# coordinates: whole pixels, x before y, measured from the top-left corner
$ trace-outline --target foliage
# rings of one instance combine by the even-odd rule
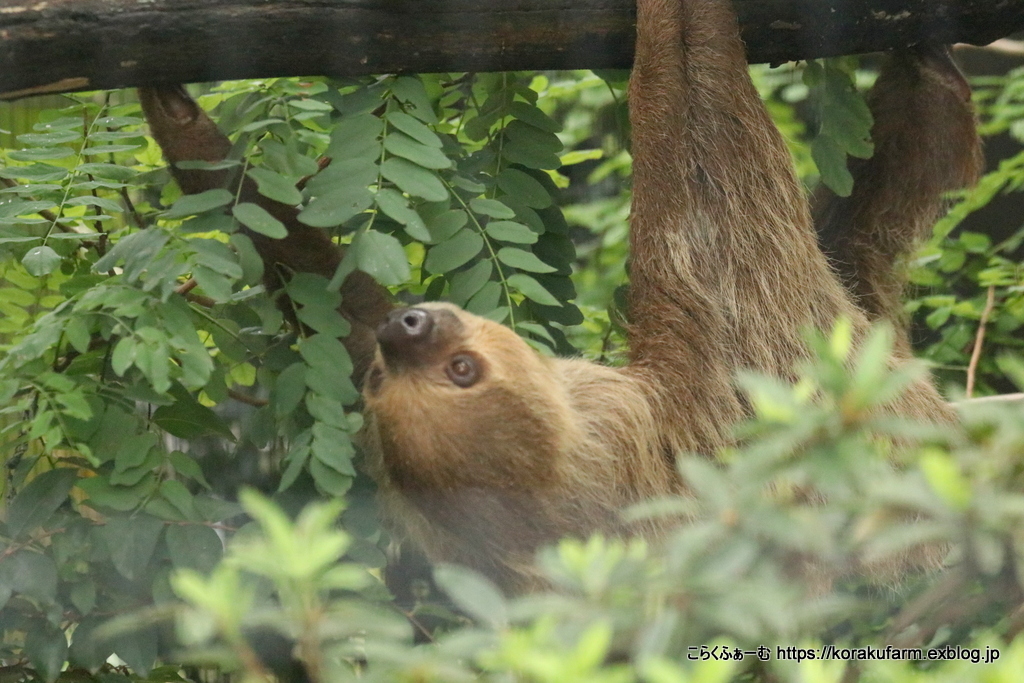
[[[1002,161],[971,190],[935,228],[933,238],[921,252],[911,271],[911,280],[922,288],[921,295],[911,302],[910,308],[929,330],[934,330],[924,355],[948,371],[943,376],[962,384],[979,325],[985,327],[984,350],[978,365],[978,388],[984,393],[1000,393],[1009,389],[1004,376],[1019,364],[1024,343],[1021,333],[1024,319],[1024,226],[1011,225],[997,239],[976,230],[957,229],[960,223],[1003,193],[1019,193],[1024,185],[1024,151]],[[981,79],[976,90],[976,98],[983,116],[982,133],[986,135],[1009,134],[1014,140],[1024,141],[1020,112],[1021,91],[1024,86],[1024,70],[1017,69],[1004,76]]]
[[[719,653],[765,645],[873,644],[907,596],[876,586],[821,579],[809,592],[803,566],[830,577],[864,557],[885,561],[925,541],[957,547],[969,570],[953,575],[958,589],[979,596],[977,610],[952,618],[936,607],[933,644],[993,645],[1016,629],[992,616],[1018,558],[1020,415],[1009,406],[971,416],[963,429],[929,430],[870,416],[908,380],[883,372],[883,333],[847,371],[848,346],[840,329],[794,387],[759,377],[744,380],[759,415],[744,428],[745,445],[716,465],[690,458],[681,465],[694,496],[653,503],[634,515],[685,517],[690,521],[658,545],[609,539],[567,540],[541,557],[554,587],[550,594],[512,600],[458,566],[437,568],[437,591],[421,590],[409,606],[392,601],[381,581],[389,538],[377,525],[352,438],[361,425],[336,293],[321,277],[295,277],[286,289],[309,333],[293,330],[260,283],[262,265],[238,224],[273,237],[283,228],[271,215],[223,190],[181,197],[128,92],[72,96],[63,110],[43,110],[0,167],[0,445],[7,465],[5,521],[0,534],[0,658],[15,675],[102,681],[211,679],[219,670],[262,681],[293,653],[314,680],[724,681],[739,676],[840,680],[839,662],[715,659]],[[629,171],[623,75],[585,72],[382,77],[353,83],[282,79],[224,83],[200,97],[238,144],[233,159],[268,198],[301,205],[300,221],[332,232],[349,250],[333,284],[358,267],[409,301],[444,299],[511,326],[539,350],[615,359],[622,337]],[[848,64],[814,66],[804,84],[793,69],[754,72],[773,114],[791,140],[799,169],[841,184],[844,154],[866,152],[864,137],[838,125],[844,112],[866,124],[851,96]],[[874,663],[863,675],[900,681],[920,670],[962,681],[963,663],[926,666]],[[809,94],[819,113],[810,143],[793,105]],[[1014,671],[1024,652],[1015,640],[992,671]],[[895,440],[911,464],[903,471],[887,464]],[[937,580],[913,588],[926,599]],[[1010,283],[998,309],[1010,311]],[[827,505],[802,493],[827,492]]]

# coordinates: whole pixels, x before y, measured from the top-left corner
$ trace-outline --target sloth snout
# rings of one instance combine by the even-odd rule
[[[434,318],[430,311],[420,308],[401,308],[389,313],[386,320],[378,326],[376,333],[377,340],[385,355],[404,354],[429,339],[434,328]]]

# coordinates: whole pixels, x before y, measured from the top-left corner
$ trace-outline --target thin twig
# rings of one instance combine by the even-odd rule
[[[966,397],[971,399],[975,385],[977,367],[980,360],[982,350],[986,331],[986,326],[995,304],[995,287],[991,285],[988,289],[986,304],[980,319],[969,366],[967,372]]]
[[[317,162],[318,169],[316,173],[303,177],[296,183],[296,188],[300,191],[302,191],[310,180],[317,174],[322,171],[330,165],[333,158],[324,156],[319,158]]]
[[[181,295],[185,295],[193,289],[198,285],[197,281],[193,278],[190,279],[175,289],[175,293]]]
[[[212,308],[216,305],[216,301],[212,298],[190,293],[198,284],[194,277],[190,279],[175,289],[175,293],[184,296],[187,300],[207,308]]]
[[[1005,402],[1024,401],[1024,393],[1014,393],[1008,394],[977,397],[959,401],[953,402],[952,405],[961,405],[988,402]]]
[[[403,615],[416,629],[420,631],[427,640],[432,643],[436,642],[436,639],[433,633],[424,626],[416,617],[412,611],[408,611],[398,607],[396,607]]]
[[[240,402],[257,407],[263,407],[269,404],[268,400],[250,396],[236,389],[229,388],[227,391],[229,397]]]
[[[212,308],[217,305],[217,302],[211,298],[206,296],[189,293],[184,296],[189,301],[195,303],[205,308]]]
[[[133,219],[135,223],[135,227],[141,228],[145,228],[145,221],[132,201],[126,185],[120,188],[120,194],[129,214]]]
[[[957,52],[962,50],[993,53],[1010,56],[1024,56],[1024,41],[1016,40],[1008,38],[1004,38],[995,41],[985,46],[980,46],[965,44],[956,44]]]

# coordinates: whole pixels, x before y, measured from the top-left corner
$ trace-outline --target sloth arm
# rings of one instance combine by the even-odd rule
[[[819,249],[806,200],[782,138],[765,109],[751,81],[732,5],[726,0],[638,0],[638,40],[630,91],[630,112],[633,126],[634,190],[631,224],[631,368],[653,386],[664,421],[686,414],[692,436],[680,431],[678,445],[706,452],[728,440],[728,426],[746,412],[732,382],[736,370],[749,369],[779,376],[791,376],[793,363],[804,354],[803,329],[809,326],[829,330],[838,314],[851,318],[859,336],[866,329],[866,317],[850,300]]]
[[[184,161],[216,162],[228,158],[233,147],[230,141],[181,85],[138,88],[139,98],[152,134],[161,147],[172,173],[184,193],[192,194],[223,187],[234,182],[228,172],[180,169],[178,163]],[[243,177],[240,200],[257,203],[285,225],[289,234],[281,239],[273,239],[239,226],[251,240],[264,263],[264,281],[269,291],[280,289],[284,280],[294,273],[314,273],[331,280],[341,260],[342,251],[324,231],[300,223],[297,218],[298,209],[260,196],[252,179]],[[374,331],[393,307],[390,294],[367,274],[356,270],[347,277],[341,287],[342,301],[338,311],[352,324],[352,332],[342,339],[352,357],[355,370],[353,377],[358,383],[372,360],[376,347]]]
[[[922,46],[893,53],[888,59],[868,99],[874,120],[872,135],[876,151],[870,159],[851,162],[855,188],[849,197],[839,197],[823,186],[818,188],[811,203],[821,246],[851,294],[872,319],[888,319],[899,332],[901,349],[909,354],[901,297],[904,287],[905,262],[918,242],[927,237],[946,206],[945,193],[974,184],[982,167],[982,157],[969,86],[944,46]]]

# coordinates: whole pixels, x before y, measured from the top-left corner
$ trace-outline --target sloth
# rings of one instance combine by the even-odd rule
[[[399,308],[369,276],[354,272],[343,285],[341,312],[354,326],[345,340],[363,385],[366,420],[361,439],[389,523],[421,548],[430,560],[459,563],[480,571],[508,592],[524,592],[544,584],[533,564],[537,549],[567,535],[658,533],[655,523],[625,528],[618,511],[643,499],[686,491],[674,461],[684,451],[711,456],[732,442],[732,428],[750,409],[733,378],[740,369],[791,378],[794,364],[807,356],[805,328],[830,329],[841,316],[851,322],[855,341],[863,339],[873,321],[889,321],[900,331],[889,363],[895,368],[911,358],[902,318],[900,264],[938,216],[946,193],[974,182],[980,167],[980,152],[969,88],[944,48],[918,47],[891,55],[868,100],[875,118],[875,157],[854,163],[855,192],[844,199],[822,190],[809,201],[795,176],[789,153],[750,80],[735,16],[728,0],[638,0],[636,57],[629,88],[634,178],[631,232],[629,363],[616,369],[580,359],[542,357],[510,329],[442,302]],[[184,192],[199,192],[228,182],[223,174],[182,170],[178,161],[224,159],[231,144],[181,87],[142,88],[139,95],[149,124]],[[280,287],[280,272],[312,272],[332,277],[341,253],[325,234],[296,221],[296,209],[263,198],[243,179],[244,200],[259,202],[290,229],[284,240],[250,234],[267,267],[268,288]],[[934,421],[952,420],[949,408],[930,381],[921,378],[889,408],[898,414]]]

